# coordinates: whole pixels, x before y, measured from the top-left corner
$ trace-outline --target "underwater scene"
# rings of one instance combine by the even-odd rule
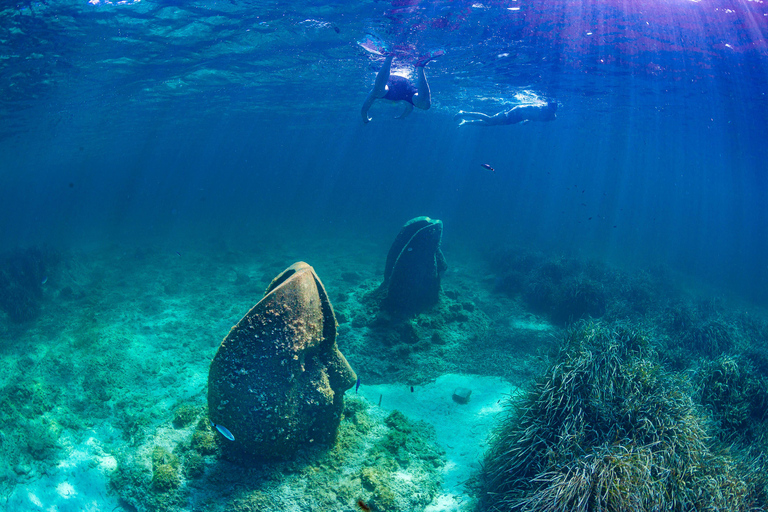
[[[0,3],[0,510],[55,512],[393,512],[768,511],[768,4],[763,0],[120,0],[20,0]]]

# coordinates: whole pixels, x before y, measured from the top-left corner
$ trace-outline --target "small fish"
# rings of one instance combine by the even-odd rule
[[[41,284],[44,285],[47,283],[48,279],[48,277],[46,276],[42,279]]]
[[[361,380],[359,376],[358,376],[356,381],[355,390],[355,394],[359,393],[358,392],[359,386],[360,388]]]
[[[482,167],[489,170],[493,172],[495,172],[495,169],[488,164],[486,163],[482,164],[481,163],[481,168]]]
[[[414,387],[412,386],[410,386],[410,392],[413,393],[414,391]]]
[[[358,500],[357,503],[358,507],[363,511],[366,512],[370,512],[371,510],[371,508],[362,500]]]
[[[216,428],[215,429],[217,430],[225,437],[229,440],[234,441],[235,439],[232,433],[225,427],[221,425],[215,424],[215,423],[211,421],[211,426]]]

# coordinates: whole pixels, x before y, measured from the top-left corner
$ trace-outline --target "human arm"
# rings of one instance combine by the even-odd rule
[[[392,60],[394,56],[390,55],[386,57],[386,58],[382,67],[377,74],[373,88],[366,99],[361,110],[361,114],[365,123],[371,122],[372,118],[368,116],[368,112],[371,106],[376,99],[384,97],[387,92],[387,83],[389,79]]]
[[[373,90],[368,96],[365,101],[362,107],[361,112],[364,124],[369,122],[373,119],[368,115],[368,112],[375,99],[377,99],[375,95]]]

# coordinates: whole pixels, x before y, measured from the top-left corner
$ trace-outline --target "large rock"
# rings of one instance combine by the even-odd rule
[[[389,251],[386,262],[383,286],[386,292],[381,306],[390,312],[410,314],[420,312],[434,305],[439,299],[441,276],[448,267],[440,249],[443,225],[441,221],[427,217],[417,217],[407,222],[398,234]]]
[[[336,346],[336,322],[332,307],[322,284],[311,266],[299,261],[277,276],[267,289],[264,298],[249,311],[231,330],[221,344],[210,366],[208,382],[208,404],[210,420],[215,424],[228,429],[234,438],[233,442],[217,433],[225,457],[246,463],[291,458],[302,446],[334,442],[343,409],[343,395],[356,381],[356,375]]]

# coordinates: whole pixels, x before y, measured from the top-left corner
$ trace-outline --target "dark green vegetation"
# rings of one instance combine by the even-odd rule
[[[655,341],[636,330],[619,324],[580,323],[571,329],[562,348],[545,375],[532,386],[527,395],[511,400],[509,416],[499,426],[484,465],[483,507],[487,510],[565,511],[630,510],[637,511],[760,510],[768,506],[767,465],[737,441],[745,436],[743,428],[749,418],[764,421],[766,387],[747,366],[739,367],[733,360],[722,359],[706,366],[699,383],[703,403],[709,406],[722,428],[712,423],[706,409],[694,402],[694,383],[679,373],[669,371],[661,365]],[[737,440],[729,451],[720,442],[722,434]]]
[[[715,360],[705,363],[697,376],[697,383],[701,402],[711,413],[719,428],[718,435],[725,441],[738,443],[768,453],[768,389],[768,380],[764,375],[760,375],[749,361],[743,357],[721,356]]]
[[[521,298],[529,309],[535,312],[548,315],[553,322],[563,325],[585,318],[605,317],[610,318],[639,318],[652,311],[668,290],[668,277],[664,268],[657,268],[652,271],[633,273],[622,272],[597,262],[561,257],[547,257],[542,254],[526,250],[509,249],[494,252],[488,262],[494,277],[494,286],[496,291],[509,296]]]
[[[59,258],[56,254],[50,251],[35,247],[24,250],[18,250],[0,257],[0,310],[4,311],[13,323],[23,323],[33,320],[39,315],[43,298],[43,282],[58,262]]]

